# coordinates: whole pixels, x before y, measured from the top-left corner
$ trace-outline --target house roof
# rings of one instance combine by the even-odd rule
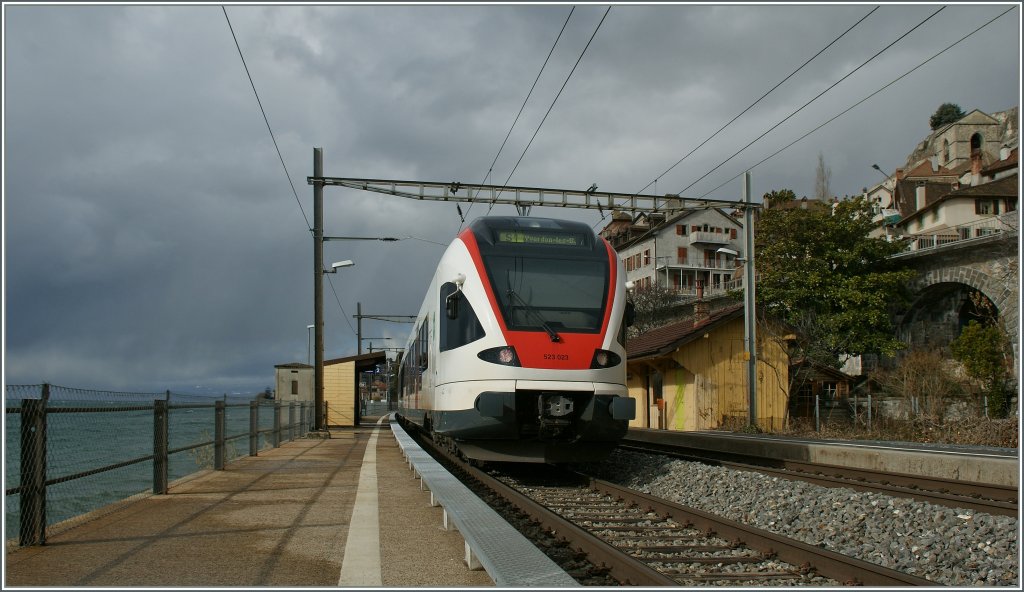
[[[743,304],[736,304],[721,308],[711,313],[708,317],[697,322],[693,319],[689,319],[651,330],[627,342],[627,360],[637,360],[659,356],[668,353],[689,342],[701,337],[705,333],[742,316],[743,312]]]
[[[1014,174],[998,180],[974,186],[967,186],[941,196],[917,211],[903,218],[900,222],[902,224],[917,219],[925,213],[934,209],[940,204],[953,199],[959,198],[1008,197],[1018,197],[1018,174]]]
[[[643,233],[628,240],[614,247],[616,251],[631,247],[648,239],[653,236],[673,228],[676,223],[703,210],[686,210],[668,219],[663,222],[659,222],[643,232]],[[738,228],[744,228],[742,223],[726,213],[720,208],[708,208],[716,212],[726,220],[733,224]]]
[[[332,359],[324,361],[324,366],[329,365],[340,364],[350,362],[355,362],[357,370],[371,368],[379,363],[384,363],[386,360],[386,352],[382,351],[372,352],[359,355]]]
[[[1018,148],[1013,148],[1010,152],[1009,156],[1005,159],[997,161],[982,169],[982,174],[992,173],[1016,167],[1018,164]]]
[[[926,159],[910,170],[903,173],[901,178],[920,177],[957,177],[954,171],[941,166],[936,169],[933,166],[930,159]]]
[[[936,181],[930,180],[924,181],[904,179],[896,183],[893,201],[900,213],[909,212],[904,216],[908,218],[914,216],[916,207],[916,193],[918,185],[923,185],[925,189],[925,204],[920,211],[925,209],[953,190],[953,184],[949,182]]]
[[[789,367],[802,367],[797,371],[806,372],[813,371],[828,376],[837,380],[852,382],[856,380],[856,378],[841,371],[817,362],[808,360],[801,358],[801,359],[792,361]]]
[[[292,363],[279,364],[274,366],[275,368],[288,369],[300,369],[313,368],[313,366],[304,363],[296,362],[290,362]]]

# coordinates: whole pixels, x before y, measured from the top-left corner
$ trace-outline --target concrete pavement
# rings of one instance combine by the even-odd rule
[[[222,471],[211,471],[172,486],[167,495],[149,497],[50,538],[45,546],[18,549],[6,555],[5,586],[105,587],[120,586],[174,587],[249,586],[338,587],[347,553],[351,561],[343,585],[402,587],[488,587],[494,585],[485,571],[470,571],[463,562],[464,546],[461,534],[442,528],[442,508],[429,506],[429,495],[411,473],[385,421],[378,427],[375,418],[364,418],[364,426],[331,431],[331,439],[300,439],[236,461]],[[379,573],[366,573],[364,557],[372,555],[373,536],[348,535],[354,515],[363,526],[374,501],[378,528]],[[372,457],[376,487],[367,484],[363,462]],[[372,455],[365,454],[374,431],[379,430]],[[359,494],[362,471],[363,493]]]

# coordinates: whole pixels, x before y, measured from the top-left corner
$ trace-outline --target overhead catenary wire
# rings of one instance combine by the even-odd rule
[[[511,134],[524,110],[526,105],[530,98],[553,53],[571,18],[575,7],[572,6],[553,44],[519,110],[510,128],[496,154],[487,172],[481,181],[481,185],[491,176],[494,167],[508,141]],[[459,211],[460,217],[462,221],[459,227],[460,232],[465,221],[465,219],[474,205],[472,201],[463,216],[460,208]],[[480,190],[478,189],[474,198],[478,197]]]
[[[496,197],[501,194],[502,190],[507,186],[510,180],[546,121],[556,103],[566,87],[601,27],[611,9],[610,5],[605,12],[585,46],[581,52],[575,63],[546,112],[544,116],[528,142],[522,153],[503,184],[502,188],[497,191]],[[487,211],[490,212],[494,205],[493,199]]]
[[[706,173],[676,193],[681,194],[726,164],[741,153],[794,116],[828,92],[840,84],[883,53],[912,33],[945,9],[944,5],[919,23],[877,52],[850,72],[838,80],[780,121],[772,126],[752,141]]]
[[[312,226],[303,208],[279,147],[265,111],[259,96],[236,35],[225,7],[222,5],[221,7],[228,25],[237,50],[250,83],[262,115],[278,156],[287,178],[290,187],[304,219],[308,230],[312,231]]]
[[[277,142],[268,118],[259,96],[236,35],[225,7],[221,7],[236,47],[258,104],[262,115],[289,184],[306,224],[308,230],[312,233],[312,226],[303,208]],[[348,316],[343,307],[330,277],[328,277],[328,282],[334,295],[342,315],[353,334],[357,333],[348,320]]]
[[[946,47],[908,71],[873,92],[839,113],[753,165],[744,168],[744,170],[696,199],[700,199],[709,195],[741,176],[744,172],[752,170],[796,144],[880,93],[927,64],[991,24],[1015,8],[1011,7]]]
[[[655,193],[657,193],[657,181],[673,170],[679,165],[749,111],[822,54],[839,41],[879,9],[878,5],[843,32],[762,95],[689,152],[640,189],[633,193],[635,197],[652,185],[655,185]],[[604,220],[607,215],[602,212],[601,218],[593,225],[593,229]]]

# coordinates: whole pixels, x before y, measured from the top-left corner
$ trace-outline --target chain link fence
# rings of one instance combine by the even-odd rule
[[[170,483],[202,469],[221,469],[233,460],[305,435],[312,427],[312,403],[276,403],[261,396],[225,396],[218,398],[194,395],[87,390],[45,384],[5,386],[5,536],[8,547],[42,544],[50,537],[82,522],[111,512],[148,495],[166,493]]]

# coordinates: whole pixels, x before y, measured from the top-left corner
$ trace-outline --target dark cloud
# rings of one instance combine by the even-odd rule
[[[53,382],[72,386],[153,390],[255,391],[271,384],[273,364],[306,359],[313,287],[310,176],[313,146],[324,147],[326,175],[473,182],[483,179],[571,6],[229,6],[230,17],[298,196],[285,177],[220,6],[5,6],[5,373],[8,383]],[[873,8],[866,6],[645,6],[615,5],[511,180],[513,184],[626,191],[671,192],[739,199],[739,182],[725,182],[934,54],[1005,9],[1004,5],[952,5],[818,101],[699,182],[711,169],[936,10],[939,5],[883,5],[854,31],[671,172],[661,173]],[[819,152],[833,171],[833,192],[849,195],[878,180],[872,162],[892,171],[928,132],[928,117],[943,101],[991,112],[1016,106],[1020,88],[1019,8],[995,24],[820,131],[753,170],[754,195],[783,187],[809,195]],[[324,260],[354,259],[356,267],[341,270],[325,285],[327,357],[355,354],[354,313],[414,314],[443,247],[460,227],[455,207],[330,187],[324,192],[327,235],[418,237],[398,242],[330,242]],[[489,180],[503,184],[604,13],[605,5],[579,5]],[[402,345],[408,325],[367,321],[363,333]],[[533,213],[598,222],[597,212],[537,210]],[[471,216],[488,214],[486,205],[474,205]]]

